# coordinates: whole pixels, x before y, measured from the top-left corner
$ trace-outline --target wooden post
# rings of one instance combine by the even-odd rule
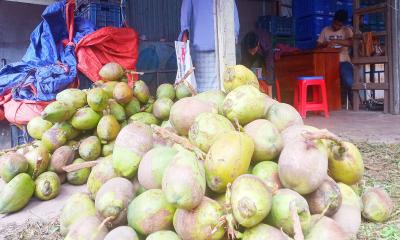
[[[390,111],[394,114],[400,114],[400,28],[400,18],[399,14],[400,8],[400,1],[396,0],[391,0],[389,6],[391,6],[389,10],[391,14],[390,15],[391,20],[389,25],[392,28],[388,30],[392,32],[391,44],[392,48],[390,65],[391,65],[390,77],[392,81],[391,84],[391,107]]]
[[[220,83],[220,87],[223,91],[223,74],[226,66],[236,65],[236,50],[235,35],[234,12],[234,0],[214,0],[214,18],[215,40],[215,47],[217,76]]]

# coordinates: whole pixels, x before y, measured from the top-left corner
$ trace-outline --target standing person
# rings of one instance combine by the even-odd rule
[[[263,75],[263,79],[270,85],[272,85],[274,81],[274,73],[273,66],[274,62],[273,57],[273,48],[272,44],[271,37],[266,31],[261,29],[257,29],[256,31],[247,33],[243,39],[241,45],[241,64],[249,68],[262,68]]]
[[[181,33],[179,39],[185,42],[190,38],[191,43],[193,62],[195,69],[195,73],[198,91],[201,92],[219,89],[220,85],[218,81],[216,68],[215,41],[214,16],[213,17],[214,5],[214,0],[183,0],[181,8]],[[235,27],[236,40],[239,34],[239,22],[236,2],[234,7]]]
[[[349,48],[352,46],[353,32],[351,28],[345,25],[348,18],[348,14],[346,10],[340,10],[336,12],[331,26],[328,26],[323,29],[317,42],[317,47],[327,47],[340,49],[340,74],[342,87],[343,91],[349,98],[351,103],[352,97],[351,90],[353,82],[353,67],[349,53]]]

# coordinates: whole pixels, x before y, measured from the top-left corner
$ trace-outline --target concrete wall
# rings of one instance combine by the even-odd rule
[[[5,1],[0,1],[0,59],[6,59],[7,63],[19,61],[25,53],[27,47],[28,47],[30,35],[31,33],[41,20],[41,14],[44,10],[46,6],[40,5],[22,3]]]

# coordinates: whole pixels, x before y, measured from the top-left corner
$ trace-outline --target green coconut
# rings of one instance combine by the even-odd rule
[[[115,81],[109,81],[111,82],[106,82],[102,84],[101,85],[101,86],[103,89],[107,94],[109,98],[113,98],[113,93],[115,86],[119,83]]]
[[[241,239],[244,240],[289,240],[289,237],[283,233],[283,232],[276,228],[265,224],[260,224],[252,228],[246,229]]]
[[[139,238],[135,231],[130,227],[126,226],[122,226],[118,227],[109,232],[104,239],[105,240],[139,240]]]
[[[49,121],[45,120],[40,117],[36,117],[32,119],[31,119],[27,125],[27,130],[29,135],[34,138],[39,140],[41,139],[44,132],[45,132],[53,126],[53,124]]]
[[[224,101],[223,108],[224,115],[231,121],[238,121],[239,124],[244,125],[251,122],[255,120],[263,117],[264,113],[265,103],[264,98],[260,91],[256,88],[250,85],[244,85],[236,88],[227,95]]]
[[[93,240],[103,240],[107,234],[108,232],[106,227],[97,217],[93,216],[89,216],[78,220],[78,221],[71,226],[69,231],[67,235],[64,240],[88,239]]]
[[[127,211],[128,205],[133,199],[135,195],[134,188],[133,184],[129,180],[120,177],[116,177],[109,180],[102,185],[98,191],[95,198],[95,204],[97,215],[101,221],[110,217],[113,219],[107,223],[110,229],[122,225],[126,225],[127,221]]]
[[[112,155],[115,143],[115,141],[112,141],[102,146],[102,154],[100,154],[104,157],[106,157]]]
[[[87,96],[85,92],[79,89],[70,88],[62,91],[56,95],[56,100],[58,101],[72,104],[75,109],[77,109],[85,106],[87,102]]]
[[[34,192],[35,187],[35,183],[29,175],[25,173],[21,173],[17,175],[1,189],[0,194],[0,214],[7,214],[11,213],[16,212],[25,207],[31,198]]]
[[[128,211],[128,217],[127,217],[129,226],[133,228],[141,234],[148,235],[155,232],[163,230],[167,230],[171,228],[174,214],[175,208],[172,204],[168,203],[164,194],[161,189],[152,189],[146,191],[138,196],[129,204]]]
[[[271,161],[277,159],[279,155],[283,148],[283,141],[279,131],[272,123],[267,120],[263,119],[259,119],[247,124],[244,128],[244,132],[248,134],[253,140],[255,144],[255,148],[254,153],[252,159],[254,162]]]
[[[65,166],[72,164],[72,163],[75,158],[75,154],[76,152],[73,147],[67,146],[62,146],[54,151],[54,152],[51,156],[49,167],[49,170],[60,174],[65,172],[62,168]]]
[[[153,115],[157,118],[161,120],[168,120],[169,118],[171,108],[174,103],[170,98],[159,98],[154,102],[153,109]]]
[[[147,85],[144,81],[140,80],[135,82],[133,90],[133,94],[142,104],[146,104],[148,101],[150,97],[150,93],[149,89]]]
[[[303,125],[303,121],[300,115],[295,108],[288,104],[282,103],[278,103],[271,105],[266,115],[266,119],[268,120],[277,127],[280,132],[293,125]]]
[[[68,172],[67,175],[67,182],[73,185],[82,185],[86,183],[88,178],[90,174],[91,169],[89,168],[83,168],[81,169],[76,171]],[[86,161],[78,157],[78,159],[74,160],[73,164],[83,163]]]
[[[211,104],[205,102],[197,98],[192,97],[188,97],[179,100],[172,106],[170,114],[170,118],[169,120],[179,135],[187,136],[190,128],[194,122],[197,116],[198,116],[202,113],[208,112],[213,113],[217,113],[217,109]]]
[[[181,239],[175,232],[171,231],[159,231],[154,233],[153,233],[149,235],[146,239],[147,240],[181,240]]]
[[[210,91],[203,92],[196,95],[194,97],[204,101],[212,104],[218,109],[218,113],[222,115],[223,115],[223,103],[226,96],[224,92],[220,90],[208,90]]]
[[[90,198],[88,194],[84,193],[75,193],[69,197],[66,202],[61,212],[60,219],[59,218],[60,224],[60,230],[61,234],[65,235],[68,233],[69,229],[73,224],[86,217],[91,216],[96,216],[96,211],[94,203]]]
[[[363,209],[362,213],[363,217],[370,221],[377,222],[384,222],[388,220],[393,212],[394,206],[393,202],[390,197],[383,189],[377,188],[373,188],[368,190],[364,193],[362,197]]]
[[[305,238],[305,240],[322,240],[320,239],[329,240],[340,240],[338,239],[344,240],[349,239],[348,237],[341,227],[333,220],[332,219],[325,216],[315,215],[312,216],[313,225],[309,233]]]
[[[259,178],[253,175],[248,174],[244,174],[239,177],[233,182],[231,190],[231,203],[232,207],[233,215],[237,222],[244,227],[249,228],[253,227],[260,223],[269,213],[271,209],[272,201],[272,194],[266,184]]]
[[[50,161],[50,155],[47,149],[41,146],[37,147],[34,147],[29,150],[25,155],[25,157],[28,163],[28,174],[34,179],[42,173],[46,171],[48,169]]]
[[[311,216],[308,205],[306,201],[301,195],[296,192],[289,189],[279,189],[275,194],[272,199],[272,206],[271,211],[267,219],[268,224],[283,230],[286,233],[291,236],[295,235],[294,234],[294,225],[292,217],[292,213],[296,210],[299,217],[300,222],[303,233],[307,234],[311,226]]]
[[[175,90],[173,85],[172,84],[164,83],[165,84],[161,84],[157,89],[156,95],[157,99],[162,98],[168,98],[172,100],[174,100],[176,95],[175,94]]]
[[[35,181],[36,188],[35,189],[35,197],[39,199],[44,201],[53,199],[57,197],[60,192],[61,183],[59,178],[57,174],[53,172],[44,172],[37,177]]]
[[[228,93],[237,88],[244,85],[250,85],[258,89],[259,88],[259,84],[258,80],[256,76],[251,70],[246,67],[242,65],[236,65],[234,66],[230,66],[225,69],[223,78],[224,80],[223,82],[224,90]]]
[[[264,181],[264,182],[271,191],[272,192],[274,192],[282,188],[282,184],[279,178],[278,168],[278,164],[274,162],[270,161],[263,161],[254,166],[254,167],[251,172],[254,175],[258,177],[262,180]]]
[[[132,98],[125,106],[124,111],[125,109],[126,117],[128,118],[133,115],[139,113],[141,108],[140,107],[140,103],[136,98]]]
[[[362,201],[361,199],[355,192],[351,187],[343,183],[337,183],[338,186],[340,190],[342,198],[342,204],[340,205],[346,205],[354,207],[358,209],[358,210],[362,210],[363,206],[362,205]]]
[[[104,115],[100,120],[97,126],[97,134],[100,139],[105,142],[111,141],[115,139],[117,136],[121,128],[120,125],[117,120],[113,115]]]
[[[64,131],[65,135],[68,141],[74,139],[79,136],[80,132],[80,131],[74,128],[71,123],[67,122],[60,122],[62,123],[57,123],[51,128],[56,128],[61,130]]]
[[[60,128],[55,125],[54,126],[43,133],[42,137],[41,142],[46,149],[51,153],[55,151],[58,148],[64,145],[68,140],[67,136],[67,132]]]
[[[301,194],[309,194],[317,189],[327,177],[328,163],[326,152],[321,150],[316,142],[304,141],[299,141],[301,140],[293,142],[291,144],[284,147],[279,157],[279,177],[284,187],[294,190]]]
[[[179,147],[178,153],[174,156],[172,160],[165,170],[162,180],[162,189],[168,202],[178,207],[178,208],[190,210],[198,206],[201,202],[205,194],[206,186],[205,173],[203,165],[198,160],[194,153],[183,148],[184,147]]]
[[[174,216],[173,222],[174,228],[179,236],[183,239],[210,240],[208,239],[218,240],[223,238],[225,231],[224,226],[219,224],[221,219],[224,214],[222,206],[217,202],[207,197],[204,197],[200,205],[192,210],[177,209]]]
[[[158,125],[160,124],[160,120],[157,119],[153,114],[145,112],[140,112],[133,115],[129,118],[129,121],[130,123],[135,122],[140,122],[148,125],[152,125],[153,124]]]
[[[140,163],[138,170],[138,179],[140,184],[147,189],[161,189],[162,185],[162,180],[165,171],[168,166],[173,158],[177,154],[176,150],[170,147],[156,147],[146,153]]]
[[[308,203],[311,214],[321,214],[324,212],[324,216],[331,216],[337,212],[339,208],[342,203],[342,196],[338,184],[332,179],[328,177],[322,183],[315,191],[310,194],[306,195],[305,197]]]
[[[122,66],[117,63],[113,62],[111,62],[106,64],[100,69],[99,74],[101,80],[106,81],[118,81],[122,79],[125,74],[125,72]]]
[[[43,119],[53,123],[58,122],[62,122],[67,120],[70,119],[75,112],[75,109],[71,103],[68,103],[59,101],[55,101],[46,106],[46,107],[41,114],[41,116]]]
[[[353,144],[349,142],[344,141],[339,144],[334,143],[330,145],[329,150],[329,174],[334,180],[338,182],[342,182],[346,184],[351,185],[358,183],[362,178],[364,174],[364,166],[362,157],[360,152],[358,148]]]
[[[7,183],[11,181],[14,177],[21,173],[26,173],[28,170],[28,163],[26,159],[22,154],[11,152],[10,152],[0,157],[0,176],[3,181]]]
[[[107,107],[109,98],[107,94],[103,89],[99,88],[92,88],[94,89],[90,89],[87,94],[87,100],[88,104],[94,111],[99,112],[103,111]]]
[[[101,118],[101,116],[92,109],[89,107],[85,107],[80,109],[79,109],[71,119],[71,123],[73,127],[79,130],[89,130],[94,129],[97,125]]]
[[[109,103],[110,113],[120,122],[125,121],[126,119],[126,115],[124,107],[119,104],[113,99],[109,99]]]
[[[198,147],[201,150],[206,153],[207,153],[211,146],[216,140],[220,134],[236,130],[232,124],[228,119],[223,116],[213,113],[206,112],[198,115],[193,123],[190,128],[188,133],[189,139],[191,143]]]
[[[153,108],[155,100],[151,95],[147,103],[142,106],[141,111],[148,112],[146,113],[151,113],[153,112]]]
[[[91,171],[87,180],[87,189],[92,199],[95,199],[97,193],[101,186],[110,179],[118,177],[118,175],[114,169],[112,165],[112,159],[111,157],[107,157],[105,158],[101,158],[99,163],[91,169]]]
[[[205,161],[205,165],[207,185],[213,191],[221,193],[225,191],[228,183],[232,183],[238,176],[247,173],[254,150],[254,144],[251,138],[247,134],[239,132],[228,132],[220,135],[210,148]]]
[[[175,87],[176,97],[179,100],[187,97],[191,97],[192,95],[192,93],[189,88],[185,83],[180,83]]]
[[[81,158],[87,161],[90,161],[95,160],[100,156],[101,152],[101,144],[99,138],[95,136],[91,136],[81,141],[79,148],[79,154]]]
[[[269,96],[263,93],[262,93],[264,97],[265,101],[264,116],[265,119],[267,115],[267,113],[268,111],[273,104],[280,103]]]
[[[126,104],[130,102],[132,100],[133,96],[133,91],[132,89],[127,83],[123,82],[119,82],[114,88],[113,93],[113,97],[118,103],[122,104]]]
[[[144,154],[148,151],[153,148],[153,142],[152,129],[147,125],[140,122],[133,122],[122,129],[119,134],[115,141],[113,153],[113,165],[116,170],[118,174],[124,177],[132,179],[136,173],[140,162]]]

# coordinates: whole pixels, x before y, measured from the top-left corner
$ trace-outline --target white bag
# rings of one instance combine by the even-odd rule
[[[175,41],[175,47],[177,59],[177,74],[175,84],[179,83],[184,78],[185,74],[187,74],[191,71],[193,72],[186,78],[185,82],[190,85],[193,90],[197,91],[197,86],[195,76],[193,70],[193,66],[190,51],[189,39],[187,42]]]

